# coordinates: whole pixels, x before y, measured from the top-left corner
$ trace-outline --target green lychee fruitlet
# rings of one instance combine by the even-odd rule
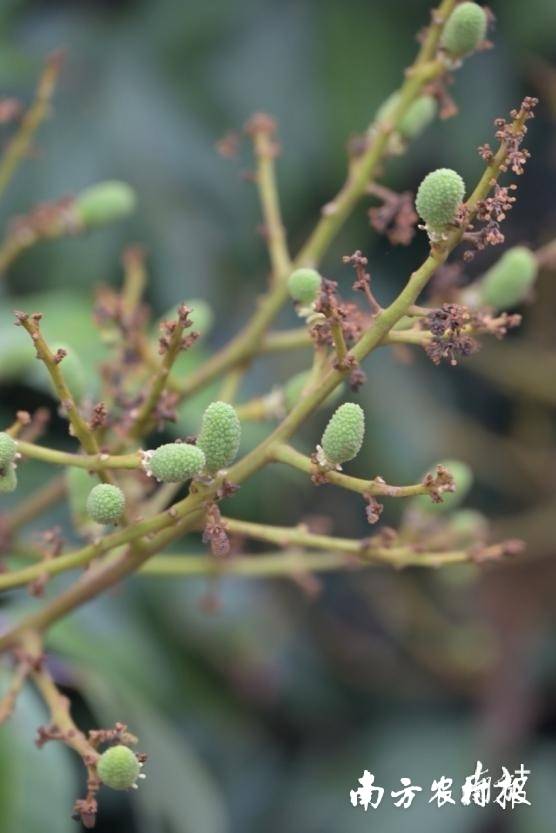
[[[463,2],[455,8],[445,25],[441,39],[441,44],[446,51],[454,57],[461,57],[475,50],[485,37],[488,22],[485,10],[475,2]]]
[[[202,450],[206,459],[206,468],[209,472],[213,473],[230,465],[238,454],[241,437],[241,425],[235,409],[230,404],[220,401],[209,404],[202,417],[201,429],[197,439],[197,447]]]
[[[292,272],[288,280],[288,287],[289,293],[292,299],[304,305],[311,305],[316,299],[321,286],[322,279],[319,273],[315,269],[309,268],[300,268]]]
[[[533,253],[524,246],[516,246],[505,252],[502,256],[486,273],[478,284],[478,300],[481,305],[491,306],[498,310],[505,310],[516,306],[526,299],[536,279],[538,271],[537,261]]]
[[[133,212],[136,206],[136,196],[134,191],[127,183],[119,181],[106,181],[94,185],[82,191],[75,199],[74,210],[80,222],[86,227],[94,227],[125,218]]]
[[[112,524],[117,522],[122,516],[125,506],[125,498],[122,490],[118,487],[111,484],[101,483],[93,487],[88,496],[86,505],[87,511],[92,520],[100,524]]]
[[[0,470],[2,470],[8,466],[14,459],[17,452],[17,442],[7,432],[0,432]]]
[[[186,443],[169,443],[159,446],[156,450],[146,453],[144,466],[147,472],[161,482],[171,482],[175,483],[187,481],[202,471],[205,467],[206,462],[204,453],[199,447]]]
[[[125,745],[116,745],[105,750],[100,757],[96,764],[97,773],[103,784],[115,790],[125,790],[134,787],[140,775],[141,766],[134,752]]]
[[[416,99],[410,106],[398,125],[397,131],[404,139],[412,139],[418,137],[435,118],[438,107],[436,100],[432,95],[424,94]],[[393,93],[380,107],[376,115],[376,122],[386,122],[390,120],[400,100],[399,93]]]
[[[338,465],[353,459],[361,449],[364,437],[365,420],[362,408],[357,403],[343,403],[335,412],[331,418],[322,436],[321,444],[326,460],[333,465]]]
[[[0,494],[5,493],[3,494],[14,492],[17,487],[17,477],[15,465],[13,463],[9,463],[0,477]]]
[[[465,191],[465,183],[459,174],[451,169],[441,168],[430,173],[424,178],[419,187],[415,203],[417,212],[426,223],[429,230],[433,232],[442,232],[454,220],[457,209],[464,197]]]

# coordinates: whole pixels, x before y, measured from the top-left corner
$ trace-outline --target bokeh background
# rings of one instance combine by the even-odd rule
[[[74,701],[76,716],[85,727],[125,720],[149,754],[148,779],[135,795],[103,795],[98,830],[181,833],[357,833],[368,830],[443,833],[549,833],[556,811],[555,469],[555,274],[544,270],[520,331],[455,368],[436,368],[420,353],[407,358],[382,349],[367,364],[368,382],[358,396],[368,415],[368,439],[351,472],[410,483],[439,458],[458,457],[472,465],[476,482],[466,504],[491,518],[493,537],[523,537],[528,554],[509,566],[431,573],[379,571],[323,577],[313,595],[293,581],[132,580],[52,630],[53,671]],[[41,130],[35,155],[23,166],[0,206],[1,223],[35,205],[109,178],[128,180],[139,195],[135,218],[81,238],[43,244],[19,259],[0,286],[0,423],[9,424],[16,409],[55,405],[23,334],[11,326],[13,307],[44,311],[46,332],[72,346],[91,369],[101,353],[89,315],[94,285],[121,282],[121,252],[128,243],[139,241],[149,249],[149,299],[156,318],[178,301],[202,296],[211,304],[216,322],[192,362],[238,330],[265,284],[268,269],[253,186],[242,176],[249,159],[234,163],[217,156],[214,141],[262,108],[278,117],[283,153],[279,163],[280,186],[291,246],[295,250],[344,176],[346,138],[363,129],[413,57],[415,32],[428,20],[428,0],[264,0],[52,2],[4,0],[0,4],[0,75],[2,92],[28,100],[45,55],[61,45],[69,50],[52,117]],[[492,122],[530,93],[543,99],[527,143],[533,155],[505,230],[508,244],[544,245],[556,235],[556,6],[552,0],[506,0],[491,3],[498,20],[494,50],[474,56],[457,75],[453,90],[461,113],[430,128],[405,157],[389,161],[384,180],[394,188],[415,189],[424,173],[438,166],[456,167],[470,184],[482,171],[476,146],[492,139]],[[68,811],[82,786],[82,770],[70,752],[53,744],[38,752],[33,745],[35,727],[47,719],[40,702],[27,690],[0,739],[0,831],[74,830]],[[369,531],[358,499],[277,468],[245,485],[227,509],[239,517],[288,525],[311,515],[329,516],[338,535],[365,536]],[[359,247],[368,254],[378,297],[387,303],[426,250],[423,234],[408,249],[393,249],[371,230],[361,207],[326,258],[323,270],[347,289],[352,276],[339,258]],[[443,774],[454,778],[456,792],[479,758],[498,777],[500,766],[526,765],[532,772],[527,794],[532,806],[509,810],[428,806],[429,784]],[[374,814],[350,807],[349,793],[366,767],[389,792],[406,775],[425,788],[410,810],[394,810],[387,799]],[[246,399],[305,365],[303,352],[254,366],[240,393]],[[46,480],[48,469],[28,462],[16,497],[2,498],[2,513]],[[34,531],[60,523],[71,539],[67,510],[62,506],[33,522]],[[6,620],[39,603],[15,594],[2,603]],[[327,418],[321,412],[295,442],[310,449]],[[178,431],[192,431],[202,402],[194,402],[181,413]],[[54,413],[47,441],[65,447],[64,426]],[[498,255],[492,251],[477,258],[467,272],[475,277]],[[389,503],[382,524],[397,525],[402,509]],[[265,434],[266,425],[246,430],[245,448]],[[179,547],[201,551],[196,540]]]

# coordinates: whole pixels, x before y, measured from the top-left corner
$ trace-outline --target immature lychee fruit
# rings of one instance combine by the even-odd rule
[[[450,55],[457,58],[465,55],[475,50],[480,43],[485,38],[488,22],[485,10],[475,2],[463,2],[455,8],[445,25],[441,39],[441,44]]]
[[[230,465],[238,454],[241,437],[241,425],[237,414],[232,405],[221,401],[217,401],[210,404],[205,411],[202,418],[201,429],[197,439],[197,447],[204,453],[206,461],[206,468],[209,472],[213,473]]]
[[[353,459],[359,452],[363,443],[365,423],[364,412],[358,404],[352,403],[343,403],[335,412],[331,418],[322,436],[321,445],[327,462],[336,466]]]
[[[429,173],[422,181],[418,189],[415,206],[418,214],[426,222],[428,230],[435,233],[442,233],[455,217],[457,209],[464,197],[465,191],[465,183],[459,174],[451,169],[442,168]]]
[[[156,450],[146,453],[144,466],[148,474],[160,481],[176,483],[186,481],[198,474],[204,469],[206,461],[203,451],[196,446],[186,443],[170,443],[159,446]]]
[[[0,470],[2,470],[8,466],[14,459],[17,452],[17,443],[12,436],[5,432],[0,432]]]
[[[321,286],[322,279],[319,273],[315,269],[309,268],[300,268],[292,272],[288,280],[288,287],[289,293],[292,299],[302,304],[307,306],[313,303],[316,299]]]
[[[134,787],[141,771],[141,765],[133,751],[125,745],[116,745],[105,750],[97,761],[96,769],[99,777],[103,784],[115,790],[126,790]]]
[[[485,274],[478,284],[478,299],[480,304],[493,307],[498,310],[505,310],[516,306],[526,299],[536,279],[538,271],[537,261],[533,253],[527,248],[523,246],[516,246],[505,252],[501,257]]]
[[[88,496],[86,506],[89,516],[95,521],[100,524],[113,524],[118,522],[122,515],[125,507],[125,498],[122,490],[118,487],[112,484],[100,483],[93,487]]]
[[[127,183],[118,181],[106,181],[94,185],[82,191],[75,199],[74,209],[81,223],[88,228],[125,218],[134,211],[136,204],[136,196],[134,191]]]

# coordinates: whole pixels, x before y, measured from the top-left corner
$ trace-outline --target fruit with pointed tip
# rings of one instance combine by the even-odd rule
[[[332,416],[322,436],[321,446],[327,461],[333,465],[338,465],[352,460],[359,452],[363,443],[365,424],[364,412],[358,404],[349,402],[341,405]]]
[[[210,404],[205,410],[202,418],[201,429],[197,439],[197,447],[205,454],[206,468],[209,472],[213,473],[230,465],[236,457],[238,452],[241,438],[241,426],[238,415],[232,405],[221,401],[217,401]]]

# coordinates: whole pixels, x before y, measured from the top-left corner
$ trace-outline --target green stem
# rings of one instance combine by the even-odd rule
[[[110,455],[101,453],[86,455],[64,452],[19,440],[18,445],[18,450],[23,456],[43,461],[51,464],[76,467],[97,472],[107,469],[141,469],[141,464],[140,452],[135,452],[124,455]]]
[[[47,58],[46,64],[38,83],[34,101],[25,114],[17,132],[8,145],[0,161],[0,196],[2,195],[13,176],[19,164],[28,152],[32,139],[41,123],[49,113],[50,104],[62,64],[62,53],[56,52]]]
[[[329,483],[363,495],[399,498],[406,498],[430,493],[430,489],[422,483],[403,486],[393,486],[386,483],[381,478],[369,480],[354,477],[335,471],[328,471],[321,474]],[[288,465],[310,475],[314,474],[317,469],[311,459],[297,451],[288,445],[278,443],[272,448],[271,453],[274,460]]]

